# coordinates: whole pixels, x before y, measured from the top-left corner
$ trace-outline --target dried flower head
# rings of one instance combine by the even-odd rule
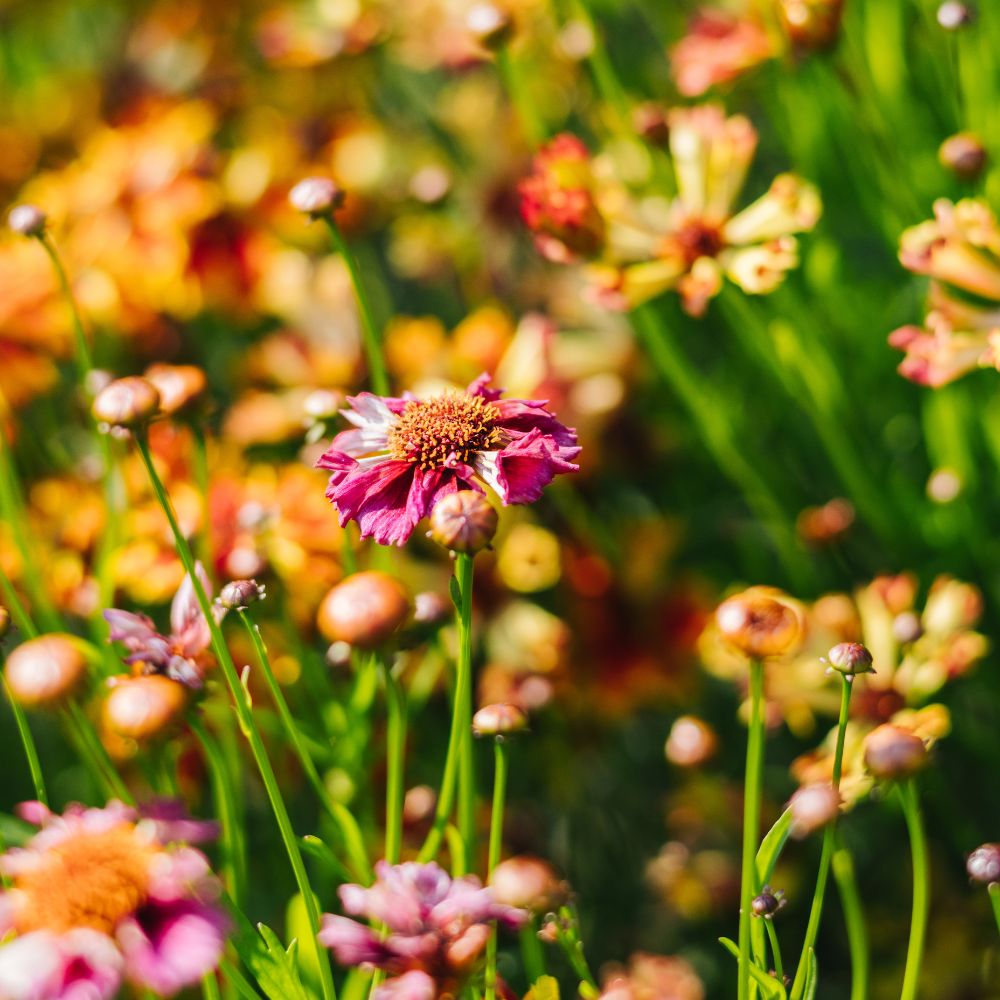
[[[454,552],[474,553],[489,546],[496,532],[499,520],[497,512],[482,493],[471,490],[459,490],[438,500],[432,509],[430,517],[430,537],[441,546]]]
[[[52,633],[27,640],[11,652],[7,659],[5,675],[11,696],[21,705],[31,708],[52,708],[61,704],[78,692],[86,679],[91,652],[84,640],[68,634]]]
[[[252,604],[265,599],[266,595],[266,588],[252,579],[230,581],[221,590],[216,603],[227,610],[244,611]]]
[[[102,705],[101,716],[104,727],[114,735],[142,743],[159,738],[173,731],[181,720],[189,701],[190,690],[182,683],[159,673],[141,676],[125,676],[109,679],[109,690]]]
[[[920,771],[928,763],[928,751],[924,740],[912,732],[898,725],[886,723],[869,733],[864,742],[864,763],[869,772],[877,778],[885,780],[902,780]]]
[[[818,782],[803,786],[794,793],[788,804],[792,814],[792,834],[798,838],[803,838],[835,821],[840,811],[841,797],[830,783]]]
[[[472,722],[473,733],[477,736],[494,736],[500,738],[505,737],[524,730],[527,726],[528,721],[526,715],[522,709],[516,705],[508,703],[501,704],[490,704],[478,710],[473,717]]]
[[[971,880],[978,883],[989,885],[1000,883],[1000,844],[988,843],[977,848],[969,855],[966,865],[967,872]]]
[[[795,651],[801,644],[804,632],[804,619],[802,610],[791,598],[774,588],[758,586],[751,588],[724,601],[716,611],[716,623],[721,633],[728,643],[750,658],[761,658],[786,655]]]
[[[396,578],[378,571],[366,571],[351,575],[331,589],[324,598],[318,612],[317,622],[321,633],[332,642],[342,642],[365,649],[380,647],[393,636],[410,616],[411,604],[407,590]]]
[[[92,414],[102,429],[115,428],[133,428],[149,422],[160,411],[160,396],[155,386],[145,378],[134,376],[129,376],[112,381],[99,392],[92,405]]]
[[[335,182],[328,178],[318,177],[311,177],[298,182],[289,193],[289,201],[296,210],[316,218],[342,206],[345,199],[345,193]]]
[[[680,767],[698,767],[710,760],[718,750],[718,738],[712,728],[704,721],[693,716],[686,715],[677,718],[672,726],[665,745],[665,755],[669,762]]]
[[[20,204],[10,210],[8,216],[8,225],[13,232],[30,237],[39,237],[44,233],[47,222],[46,214],[37,206],[30,204]]]

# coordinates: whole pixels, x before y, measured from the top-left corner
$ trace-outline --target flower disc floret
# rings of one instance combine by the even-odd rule
[[[477,452],[492,450],[502,443],[504,432],[495,424],[500,417],[499,409],[480,396],[451,391],[424,401],[416,400],[407,401],[396,423],[386,435],[393,459],[412,462],[425,471],[459,463],[468,464]]]

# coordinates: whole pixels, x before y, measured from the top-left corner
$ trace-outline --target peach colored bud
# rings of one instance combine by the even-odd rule
[[[188,689],[182,684],[162,675],[143,676],[118,678],[114,680],[102,706],[102,722],[107,729],[116,735],[140,742],[151,740],[165,734],[180,721],[188,704]]]
[[[937,10],[937,21],[944,30],[955,31],[974,21],[975,11],[969,4],[963,3],[958,0],[946,0]]]
[[[472,728],[475,736],[486,736],[505,737],[524,730],[527,726],[527,717],[521,708],[513,704],[506,703],[486,705],[474,714],[472,721]]]
[[[5,607],[0,606],[0,640],[6,637],[10,629],[11,622],[11,618],[9,613]]]
[[[986,164],[988,156],[985,148],[977,136],[968,132],[962,132],[949,137],[940,146],[938,156],[940,164],[962,180],[967,181],[975,180],[982,172]]]
[[[292,206],[299,211],[314,217],[319,216],[342,206],[345,198],[345,193],[331,179],[319,177],[310,177],[299,182],[290,190],[289,199]]]
[[[490,934],[490,927],[486,924],[473,924],[449,943],[445,950],[445,958],[449,967],[456,972],[464,972],[470,969],[475,963],[484,949]]]
[[[320,631],[331,642],[344,642],[363,649],[371,649],[382,645],[399,629],[409,616],[411,608],[409,596],[402,584],[392,576],[378,571],[367,571],[350,575],[327,593],[320,607],[317,620]]]
[[[59,705],[78,691],[86,677],[89,657],[87,644],[71,634],[53,633],[28,640],[12,651],[8,657],[5,674],[11,696],[21,705],[32,708],[50,708]]]
[[[441,546],[455,552],[474,553],[488,546],[496,533],[499,515],[483,494],[472,490],[461,490],[444,497],[435,504],[430,517],[430,537]]]
[[[989,885],[1000,882],[1000,844],[988,843],[977,848],[968,857],[966,867],[969,877],[975,882]]]
[[[813,783],[802,787],[794,793],[788,804],[792,814],[792,834],[797,838],[803,838],[833,822],[839,814],[841,800],[839,795],[832,785],[825,783]]]
[[[715,755],[718,747],[718,740],[714,731],[707,723],[693,716],[680,716],[672,726],[665,745],[665,755],[669,762],[680,767],[697,767],[705,763]]]
[[[862,644],[857,642],[842,642],[831,648],[828,654],[828,659],[831,666],[840,673],[850,676],[861,673],[874,673],[872,653]]]
[[[407,789],[404,797],[403,812],[403,820],[405,825],[412,826],[428,820],[432,817],[437,801],[437,793],[430,785],[418,785]]]
[[[444,596],[438,593],[429,591],[420,593],[415,596],[415,605],[414,618],[417,623],[424,625],[433,625],[441,623],[451,617],[453,606]]]
[[[476,4],[469,9],[466,19],[466,26],[477,42],[487,49],[496,49],[508,42],[513,32],[513,20],[508,11],[493,3],[484,2]]]
[[[92,414],[101,426],[130,428],[146,423],[159,411],[160,397],[156,387],[147,379],[136,376],[129,376],[112,381],[99,392],[92,405]]]
[[[21,204],[12,208],[8,215],[8,225],[13,232],[23,235],[33,237],[41,236],[45,229],[47,218],[44,212],[35,205],[27,204]]]
[[[912,611],[905,611],[894,617],[892,625],[892,633],[896,640],[902,644],[914,642],[923,634],[923,626],[919,615]]]
[[[559,878],[553,866],[543,859],[531,856],[520,856],[511,858],[498,864],[490,876],[489,881],[496,901],[501,904],[538,913],[546,913],[557,909],[567,900],[568,888],[565,882]]]
[[[783,27],[794,45],[800,49],[818,50],[828,47],[836,40],[839,31],[842,14],[843,0],[779,0],[779,11]]]
[[[188,410],[196,405],[204,396],[207,389],[207,378],[201,369],[192,365],[173,365],[158,363],[147,368],[144,376],[155,388],[160,396],[159,409],[163,414],[170,415]]]
[[[753,659],[785,655],[795,651],[801,644],[804,633],[804,617],[798,605],[777,589],[768,587],[753,587],[724,601],[716,611],[716,622],[724,638],[738,650]]]
[[[319,421],[332,419],[337,415],[344,402],[343,397],[335,391],[324,389],[317,389],[310,393],[306,398],[303,404],[303,409],[307,418],[312,421]]]
[[[886,723],[869,733],[864,742],[864,762],[869,772],[876,777],[885,780],[897,780],[909,777],[921,770],[926,765],[928,758],[928,751],[922,739],[902,727]]]
[[[264,586],[251,579],[230,581],[223,587],[216,601],[220,606],[229,610],[244,610],[251,604],[264,599],[267,593]]]

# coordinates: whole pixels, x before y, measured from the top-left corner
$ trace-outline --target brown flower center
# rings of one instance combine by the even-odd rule
[[[409,401],[388,434],[388,443],[393,459],[411,461],[426,471],[458,463],[469,463],[475,453],[496,448],[502,441],[503,433],[495,424],[500,415],[498,408],[479,396],[451,391],[424,401]]]
[[[695,218],[687,220],[676,233],[674,237],[688,267],[701,257],[715,258],[723,248],[725,244],[719,227],[704,220]]]
[[[14,888],[18,895],[17,930],[22,933],[38,930],[62,932],[77,928],[91,928],[110,935],[119,922],[140,907],[146,901],[149,866],[155,849],[137,838],[133,824],[123,824],[108,831],[75,836],[46,851],[37,866],[15,877]]]

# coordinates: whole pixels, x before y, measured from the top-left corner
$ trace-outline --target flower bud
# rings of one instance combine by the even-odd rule
[[[755,896],[751,903],[752,916],[770,919],[786,904],[785,895],[783,890],[772,891],[770,886],[764,885],[759,895]]]
[[[325,389],[317,389],[309,393],[303,403],[303,411],[310,422],[331,420],[336,417],[344,403],[343,396],[333,390]]]
[[[453,611],[453,606],[443,595],[432,591],[425,591],[416,595],[414,601],[414,620],[421,625],[438,625],[450,618]]]
[[[202,369],[192,365],[174,365],[159,363],[147,367],[144,378],[153,385],[159,394],[159,409],[162,414],[170,415],[191,409],[203,398],[207,389],[207,379]]]
[[[160,397],[156,387],[147,379],[136,376],[131,376],[113,380],[97,394],[92,406],[92,414],[102,427],[132,428],[147,422],[159,411]]]
[[[987,152],[979,138],[972,133],[963,132],[951,136],[942,143],[938,152],[939,163],[963,181],[974,181],[982,172],[987,162]]]
[[[510,735],[523,730],[527,727],[527,717],[522,709],[512,703],[486,705],[474,714],[472,721],[472,728],[475,736],[494,736],[499,738]]]
[[[152,674],[143,676],[117,678],[110,682],[112,686],[102,705],[102,721],[105,727],[116,735],[141,743],[162,736],[180,721],[188,702],[188,689],[182,684],[163,675]]]
[[[878,727],[867,736],[864,742],[864,762],[869,772],[879,779],[894,780],[907,778],[921,770],[927,762],[928,752],[923,740],[907,730],[893,724],[887,723]]]
[[[718,747],[718,740],[714,731],[707,723],[693,716],[680,716],[673,724],[665,745],[665,755],[669,762],[680,767],[697,767],[705,763],[713,757]]]
[[[466,26],[478,43],[487,49],[495,50],[508,42],[513,32],[513,20],[508,11],[493,3],[483,2],[476,4],[469,9],[466,19]]]
[[[321,632],[331,642],[343,642],[365,649],[375,648],[386,642],[406,620],[410,613],[410,601],[406,590],[397,579],[379,571],[367,571],[351,575],[331,589],[324,598],[318,613],[318,625]]]
[[[499,863],[488,878],[496,902],[519,909],[526,909],[536,913],[546,913],[555,910],[566,902],[568,891],[566,883],[559,878],[554,868],[545,860],[531,856],[518,856]]]
[[[331,179],[320,177],[310,177],[299,182],[289,192],[289,200],[292,206],[299,211],[315,218],[342,206],[345,198],[345,192]]]
[[[228,610],[244,611],[251,604],[264,599],[266,595],[265,585],[259,585],[254,579],[244,579],[229,582],[222,589],[216,603]]]
[[[461,490],[444,497],[434,505],[430,518],[430,537],[440,545],[452,551],[466,553],[474,553],[489,545],[495,535],[498,524],[498,514],[483,494],[472,490]]]
[[[816,50],[828,47],[836,40],[842,16],[843,0],[779,0],[779,11],[783,27],[794,45],[800,49]]]
[[[667,145],[670,134],[667,111],[663,106],[655,102],[646,102],[636,106],[632,113],[632,126],[636,133],[650,144],[659,147]]]
[[[794,793],[788,804],[792,814],[792,835],[799,839],[803,838],[835,821],[839,814],[841,801],[838,792],[828,783],[819,782],[803,786]]]
[[[923,626],[919,615],[913,611],[904,611],[897,615],[892,621],[892,633],[898,643],[907,644],[916,641],[923,633]]]
[[[88,662],[87,644],[70,634],[54,633],[30,639],[13,650],[7,658],[5,674],[8,688],[13,699],[23,706],[33,708],[46,708],[55,707],[69,698],[80,688],[86,677]]]
[[[449,939],[445,945],[444,952],[445,960],[449,969],[460,974],[469,971],[479,958],[484,950],[490,934],[490,926],[484,923],[473,924]]]
[[[828,660],[833,669],[850,677],[862,673],[874,673],[872,653],[862,644],[857,642],[842,642],[831,648],[828,654]]]
[[[967,860],[966,869],[969,876],[974,882],[990,885],[996,883],[1000,883],[1000,844],[994,843],[988,843],[979,847],[970,854]]]
[[[954,31],[959,29],[974,21],[975,11],[971,5],[954,0],[946,0],[938,8],[936,17],[939,25],[945,30]]]
[[[768,587],[753,587],[724,601],[716,611],[716,622],[724,638],[744,655],[754,659],[784,655],[795,651],[802,642],[804,630],[804,620],[800,608],[789,598],[776,589]]]
[[[437,793],[433,787],[423,784],[414,786],[406,790],[403,806],[403,821],[405,826],[410,827],[423,823],[432,819],[437,801]]]
[[[21,204],[12,208],[8,215],[8,224],[11,230],[19,234],[32,237],[38,237],[43,234],[47,221],[45,213],[35,205],[27,204]]]
[[[10,629],[11,621],[10,615],[7,609],[0,604],[0,640],[6,637]]]

